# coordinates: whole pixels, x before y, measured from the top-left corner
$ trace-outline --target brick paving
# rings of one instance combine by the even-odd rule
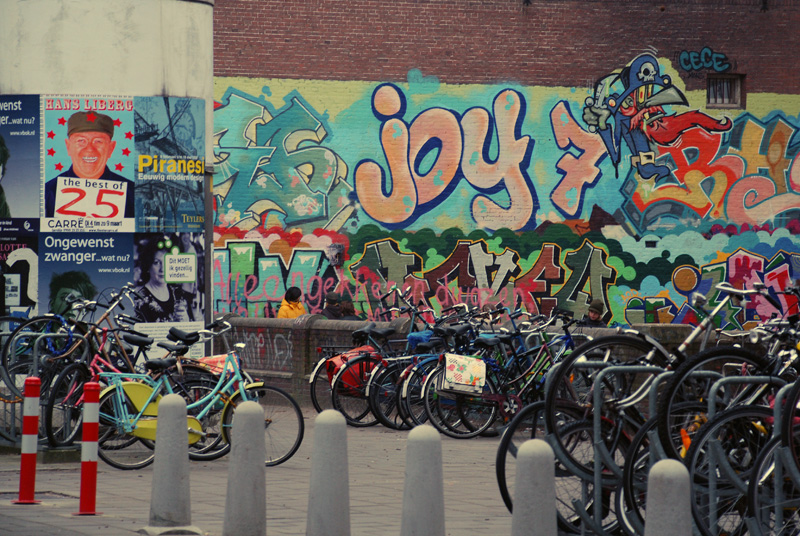
[[[152,466],[138,471],[119,471],[100,461],[98,467],[97,516],[74,516],[79,507],[80,461],[37,464],[36,497],[42,503],[34,505],[13,505],[19,491],[19,454],[0,455],[0,536],[110,536],[136,534],[149,524]],[[351,531],[351,536],[400,535],[400,529],[408,431],[393,431],[379,426],[368,428],[347,428]],[[511,516],[503,505],[495,479],[494,462],[499,438],[491,437],[457,440],[442,436],[446,532],[448,536],[501,536],[511,534]],[[267,535],[301,536],[305,534],[315,413],[312,408],[304,409],[306,433],[302,446],[292,459],[279,466],[267,468]],[[210,462],[192,462],[190,466],[192,513],[192,524],[210,536],[221,536],[227,484],[229,457]]]

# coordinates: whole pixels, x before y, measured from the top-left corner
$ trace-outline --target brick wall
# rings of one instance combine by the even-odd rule
[[[784,0],[536,1],[524,6],[523,0],[383,0],[216,0],[214,19],[215,75],[330,80],[404,81],[410,69],[418,69],[446,83],[487,83],[514,82],[526,85],[585,87],[636,55],[654,47],[658,56],[674,58],[675,65],[681,51],[699,51],[706,47],[726,55],[733,67],[730,72],[747,74],[748,92],[800,93],[800,70],[796,69],[793,54],[800,46],[800,2]],[[687,78],[687,89],[704,89],[704,77]]]

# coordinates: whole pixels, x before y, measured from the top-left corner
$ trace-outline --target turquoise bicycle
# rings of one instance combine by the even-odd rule
[[[190,459],[211,461],[228,453],[232,439],[231,434],[236,407],[243,401],[256,401],[265,411],[264,428],[266,442],[265,461],[267,466],[277,465],[291,458],[300,446],[304,433],[304,423],[301,409],[295,400],[283,390],[260,381],[249,382],[242,370],[238,354],[244,346],[240,343],[227,353],[223,368],[215,383],[204,377],[192,383],[181,395],[187,398],[187,436]],[[126,470],[143,468],[153,462],[159,400],[173,391],[168,372],[179,364],[175,358],[151,360],[144,364],[151,374],[104,372],[99,375],[108,386],[100,394],[98,454],[101,459],[113,467]],[[206,339],[222,333],[201,329],[200,334]]]

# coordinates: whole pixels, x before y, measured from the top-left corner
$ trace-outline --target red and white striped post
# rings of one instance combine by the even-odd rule
[[[81,479],[79,511],[73,515],[95,515],[99,512],[95,512],[96,502],[97,480],[99,417],[99,403],[100,385],[96,382],[87,382],[84,387],[84,393],[82,435],[81,470]]]
[[[25,379],[24,390],[22,437],[21,446],[21,460],[19,494],[18,500],[11,502],[15,504],[37,504],[41,501],[34,500],[35,490],[39,419],[39,405],[41,382],[38,377],[29,377]]]

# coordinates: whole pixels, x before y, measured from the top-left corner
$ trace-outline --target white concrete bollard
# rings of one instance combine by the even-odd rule
[[[199,528],[191,525],[191,509],[188,446],[188,432],[186,402],[182,397],[176,394],[170,394],[161,398],[158,407],[158,416],[153,467],[153,474],[149,525],[138,532],[151,535],[172,534],[204,534]]]
[[[443,479],[441,439],[438,432],[430,425],[421,425],[414,428],[409,434],[408,438],[400,536],[444,536],[445,532]]]
[[[325,410],[317,416],[315,422],[307,517],[306,536],[350,536],[350,527],[349,474],[348,465],[346,422],[340,412],[333,410]]]
[[[692,519],[690,497],[690,482],[688,470],[682,463],[676,460],[666,459],[656,463],[650,470],[647,489],[647,502],[645,528],[645,536],[692,536]]]
[[[264,410],[256,401],[246,401],[237,406],[233,425],[225,510],[222,536],[265,536],[267,527],[266,520],[266,478],[265,457]]]
[[[557,526],[554,457],[554,453],[549,444],[539,438],[524,442],[517,452],[513,516],[511,536],[557,536]]]

